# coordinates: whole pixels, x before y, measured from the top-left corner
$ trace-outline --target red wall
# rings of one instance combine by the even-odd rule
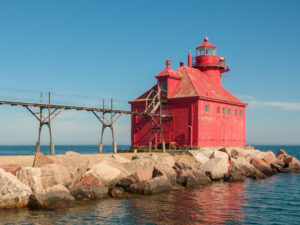
[[[199,134],[198,139],[198,145],[201,146],[245,146],[245,107],[228,104],[199,100],[198,108],[199,112],[198,117],[198,124],[199,122],[198,131]],[[207,104],[209,107],[209,112],[205,112],[205,107]],[[223,112],[223,108],[225,108],[225,115]],[[235,110],[237,110],[237,115],[235,115]],[[240,110],[242,111],[242,115],[240,115]]]
[[[169,99],[167,104],[163,104],[163,113],[173,115],[173,119],[163,119],[163,135],[165,143],[174,142],[181,146],[245,146],[245,107],[209,101],[200,100],[196,98],[179,98],[177,99]],[[148,121],[145,116],[140,116],[132,115],[131,142],[132,147],[147,147],[150,140],[151,129],[151,125]],[[161,139],[160,130],[156,129],[152,137],[154,147],[155,146],[161,143]],[[143,112],[145,107],[143,102],[134,102],[132,105],[132,111]],[[209,106],[209,112],[205,112],[205,105]],[[225,108],[225,114],[223,114],[223,108]],[[228,109],[230,109],[230,114],[228,114]],[[235,110],[237,110],[237,115],[235,115]],[[242,110],[242,115],[240,115],[240,110]],[[218,106],[220,111],[218,113]]]

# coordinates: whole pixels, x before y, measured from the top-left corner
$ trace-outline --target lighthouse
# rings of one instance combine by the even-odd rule
[[[225,65],[225,58],[217,55],[217,47],[209,42],[209,40],[206,36],[203,43],[196,48],[196,55],[193,59],[191,52],[189,52],[187,65],[180,63],[179,68],[173,71],[170,60],[166,60],[166,68],[156,75],[155,74],[156,82],[151,88],[135,99],[130,102],[132,111],[170,115],[169,117],[159,118],[141,115],[132,115],[131,120],[131,146],[135,148],[140,147],[154,146],[155,148],[166,145],[170,147],[189,148],[200,148],[204,146],[245,146],[245,111],[247,104],[240,100],[224,88],[222,86],[222,73],[230,71],[229,67]]]

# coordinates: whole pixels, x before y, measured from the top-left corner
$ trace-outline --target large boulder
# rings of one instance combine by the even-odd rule
[[[177,175],[175,171],[172,166],[169,166],[171,165],[166,163],[160,162],[158,161],[155,165],[154,170],[154,174],[152,175],[156,176],[155,173],[156,172],[167,176],[169,180],[172,185],[176,184],[176,179]]]
[[[283,168],[280,169],[280,172],[289,173],[300,173],[300,162],[294,157],[290,157],[283,160],[284,165]]]
[[[288,156],[288,154],[282,149],[281,149],[277,152],[276,157],[278,157],[283,154],[283,155]]]
[[[191,160],[190,160],[187,158],[177,158],[175,162],[175,166],[179,168],[179,169],[190,170],[192,169],[192,164]]]
[[[25,184],[32,188],[33,192],[40,192],[49,187],[54,186],[60,184],[64,184],[65,177],[66,171],[65,173],[65,168],[59,165],[53,164],[48,164],[46,165],[38,168],[28,167],[24,167],[19,171],[16,173],[17,178]]]
[[[7,172],[0,168],[0,208],[9,208],[26,206],[28,202],[28,200],[32,192],[30,188],[26,185],[17,179],[16,176],[12,175],[11,173]]]
[[[122,163],[122,167],[123,165],[129,173],[130,174],[132,174],[140,170],[148,168],[153,168],[158,158],[157,156],[153,154],[144,153],[140,153],[135,156],[138,158],[136,158],[131,161],[127,163]]]
[[[276,161],[270,164],[271,167],[274,172],[275,169],[277,173],[280,172],[283,167],[284,167],[285,163],[283,161],[279,160]]]
[[[278,160],[275,154],[271,151],[267,151],[265,154],[264,158],[263,158],[266,162],[270,164],[276,162]]]
[[[174,158],[171,156],[165,156],[163,157],[158,157],[156,161],[155,165],[161,164],[165,164],[172,168],[174,166],[175,162]]]
[[[244,181],[246,177],[258,179],[262,179],[266,178],[266,176],[252,165],[244,158],[240,157],[236,158],[238,159],[232,158],[231,159],[231,168],[228,176],[226,176],[226,180],[231,182],[238,181]]]
[[[117,181],[123,177],[121,171],[116,168],[109,165],[105,162],[101,162],[96,164],[90,169],[90,170],[86,172],[86,174],[91,173],[95,174],[100,180],[110,188],[112,188],[117,182]]]
[[[263,159],[257,158],[252,158],[250,162],[253,166],[259,170],[264,174],[267,176],[272,176],[273,174],[273,172],[271,168],[270,164]]]
[[[176,182],[181,185],[185,187],[195,187],[209,183],[211,181],[209,177],[206,176],[204,172],[196,169],[192,170],[180,170],[178,173]]]
[[[47,164],[51,164],[54,163],[54,160],[50,157],[43,154],[39,152],[38,151],[35,155],[33,165],[33,167],[40,167]]]
[[[56,156],[55,159],[55,163],[56,167],[62,168],[63,172],[63,178],[62,182],[65,187],[70,188],[77,184],[82,177],[92,166],[92,160],[87,156],[85,156],[75,152],[70,151],[65,153],[65,155],[61,156]],[[52,164],[48,164],[44,166],[48,166]]]
[[[38,208],[45,208],[49,209],[54,208],[58,208],[68,206],[73,204],[75,199],[63,185],[56,185],[48,188],[39,192],[33,193],[30,197],[28,203],[29,208],[33,209]]]
[[[208,161],[209,159],[209,157],[208,157],[200,151],[201,152],[193,150],[192,150],[190,151],[189,151],[193,156],[197,162],[201,165],[202,165]]]
[[[159,176],[146,181],[141,181],[130,185],[129,191],[132,193],[143,194],[152,194],[159,193],[163,192],[170,191],[172,188],[171,184],[169,180],[166,176]]]
[[[84,176],[79,183],[72,187],[70,191],[73,196],[74,196],[76,200],[81,200],[98,199],[107,197],[108,193],[108,187],[104,184],[102,184],[101,180],[96,175],[92,173],[89,173],[85,175]]]
[[[204,164],[201,168],[201,170],[203,170],[207,176],[213,180],[217,180],[222,179],[227,175],[229,166],[227,154],[223,153],[219,152],[221,153],[216,153],[216,155],[221,154],[223,154],[222,157],[211,158],[211,159]]]
[[[0,168],[1,168],[5,171],[10,173],[14,175],[16,175],[16,172],[20,170],[21,170],[22,166],[19,164],[9,164],[7,165],[1,166]]]
[[[154,171],[154,168],[150,167],[148,168],[142,169],[130,175],[119,180],[117,184],[116,185],[117,187],[121,187],[125,190],[128,191],[131,184],[136,183],[142,181],[146,181],[152,179]]]

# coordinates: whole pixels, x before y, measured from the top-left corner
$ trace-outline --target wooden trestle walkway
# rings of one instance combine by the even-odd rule
[[[152,118],[159,117],[160,119],[166,117],[172,117],[169,115],[162,115],[160,110],[160,114],[144,111],[146,112],[136,112],[120,110],[113,109],[113,101],[111,98],[111,105],[110,109],[104,108],[104,99],[102,108],[95,108],[78,106],[56,105],[51,104],[50,91],[48,94],[48,104],[43,104],[42,97],[43,97],[41,92],[40,99],[40,103],[19,102],[7,101],[0,101],[0,105],[23,106],[37,119],[39,123],[39,127],[38,140],[36,143],[36,152],[40,152],[40,140],[41,132],[43,125],[47,125],[49,130],[50,142],[50,154],[55,156],[54,144],[52,138],[51,121],[56,117],[64,110],[72,110],[87,111],[92,112],[95,117],[99,120],[102,126],[101,136],[100,139],[98,153],[102,153],[103,139],[103,135],[105,128],[110,128],[112,133],[112,140],[113,152],[117,154],[117,146],[114,135],[114,130],[113,125],[121,116],[125,114],[130,115],[140,115],[150,117]],[[110,116],[106,116],[105,114],[110,114]]]

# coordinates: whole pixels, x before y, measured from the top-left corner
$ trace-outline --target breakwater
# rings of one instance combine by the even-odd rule
[[[150,194],[168,191],[175,189],[182,189],[193,187],[205,186],[213,181],[241,181],[248,177],[262,179],[277,173],[278,172],[298,172],[298,161],[282,151],[276,156],[270,152],[263,152],[256,150],[248,150],[240,148],[228,148],[220,150],[216,149],[208,149],[204,151],[189,151],[184,154],[149,154],[145,153],[141,154],[96,155],[92,156],[82,155],[73,152],[69,152],[62,156],[48,157],[41,155],[38,156],[35,162],[35,167],[24,167],[20,170],[16,171],[16,179],[6,175],[6,179],[12,179],[10,184],[19,181],[26,185],[29,189],[21,185],[20,193],[24,194],[16,204],[16,206],[29,205],[29,207],[52,207],[73,204],[75,199],[80,200],[87,200],[97,198],[105,198],[109,196],[117,198],[130,197],[132,193],[145,194]],[[56,201],[49,201],[54,198]],[[7,206],[13,206],[13,203]]]

